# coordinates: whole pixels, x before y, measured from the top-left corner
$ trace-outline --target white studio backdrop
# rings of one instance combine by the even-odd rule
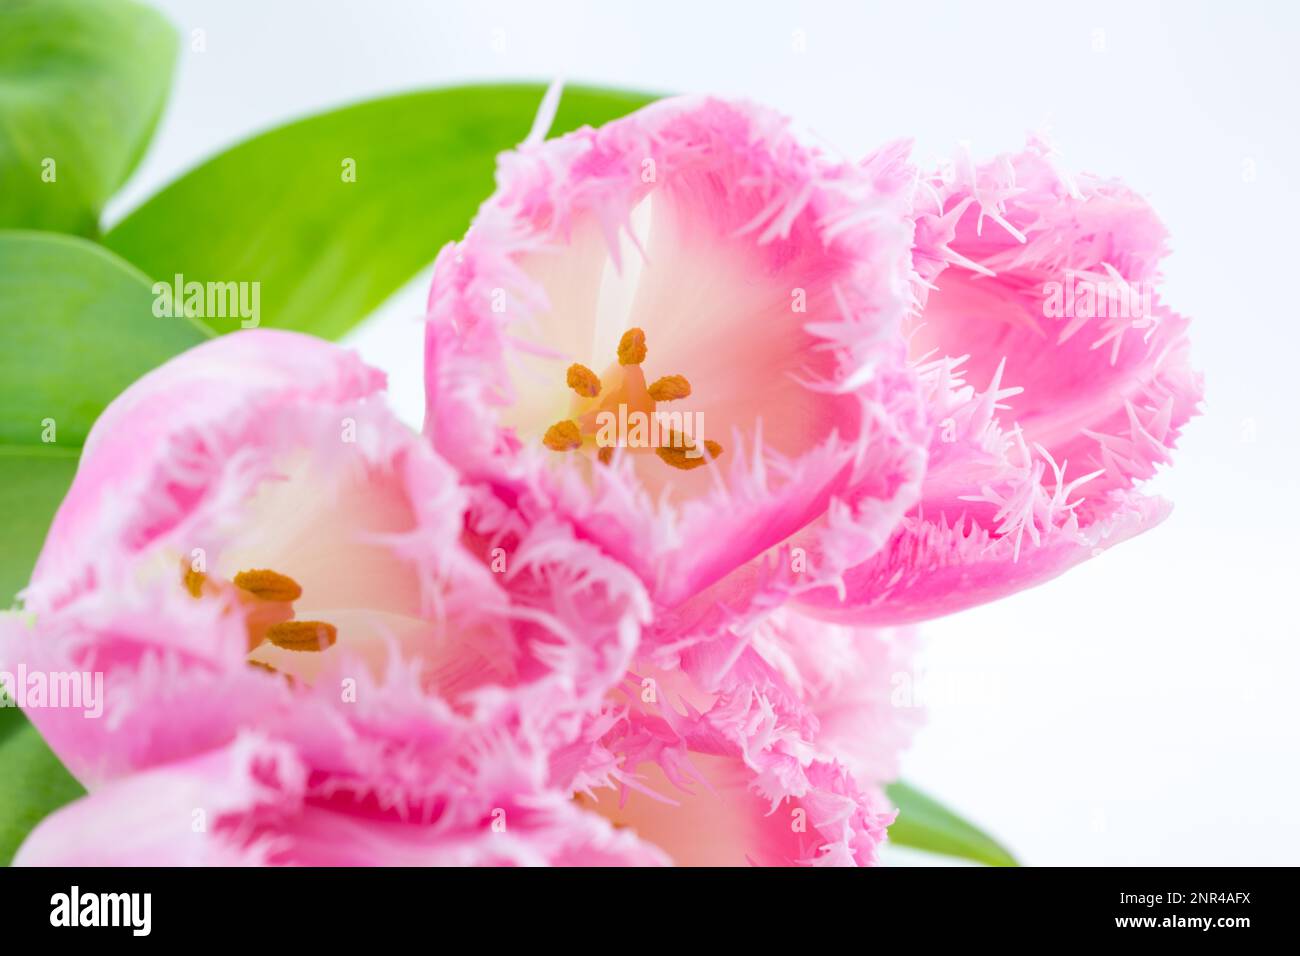
[[[904,762],[905,776],[997,835],[1028,864],[1289,864],[1300,855],[1295,799],[1300,776],[1300,628],[1297,624],[1300,432],[1295,381],[1300,320],[1291,285],[1297,275],[1300,145],[1296,114],[1300,5],[1289,2],[887,3],[831,2],[417,2],[410,0],[154,0],[183,34],[177,83],[152,150],[109,214],[110,222],[196,162],[253,133],[312,112],[375,95],[473,81],[565,79],[577,83],[746,97],[777,107],[851,157],[897,137],[915,138],[915,159],[929,165],[966,140],[977,158],[1019,148],[1027,132],[1049,129],[1070,168],[1120,177],[1152,201],[1173,234],[1163,296],[1193,320],[1193,354],[1207,381],[1206,413],[1187,428],[1173,467],[1153,484],[1177,505],[1167,523],[1040,588],[927,625],[915,682],[928,700],[929,718]],[[389,374],[394,402],[418,426],[422,408],[419,319],[428,277],[422,274],[346,340]],[[932,862],[890,847],[889,863]],[[190,49],[193,30],[204,30],[204,51]]]

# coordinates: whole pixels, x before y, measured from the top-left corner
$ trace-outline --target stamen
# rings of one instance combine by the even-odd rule
[[[596,397],[601,390],[601,382],[598,376],[590,369],[576,362],[567,369],[567,385],[579,395],[590,398]]]
[[[194,570],[191,568],[186,570],[183,581],[185,587],[191,596],[195,598],[202,597],[203,586],[206,579],[206,574]]]
[[[337,630],[334,625],[319,621],[288,621],[271,626],[266,633],[266,637],[273,645],[287,650],[300,651],[322,651],[334,644],[337,639]]]
[[[294,579],[269,569],[255,569],[238,572],[233,579],[235,585],[260,599],[269,601],[292,602],[301,597],[302,588]]]
[[[644,373],[640,366],[647,356],[646,334],[642,328],[634,327],[624,332],[619,341],[617,352],[619,364],[626,370],[617,374],[619,382],[601,410],[616,402],[633,408],[639,413],[653,414],[655,403],[683,399],[693,394],[690,382],[682,375],[663,376],[647,387]],[[670,431],[667,445],[654,449],[660,458],[674,468],[687,471],[698,467],[721,455],[723,449],[716,442],[705,440],[703,450],[680,432]],[[597,412],[587,411],[577,420],[562,420],[550,426],[543,435],[543,444],[552,450],[564,452],[582,448],[584,426],[590,438]],[[581,397],[596,398],[604,387],[599,377],[589,368],[575,362],[567,368],[566,384]],[[614,456],[614,447],[597,447],[596,456],[600,464],[610,465]]]
[[[543,444],[550,449],[557,451],[567,451],[575,449],[581,446],[582,440],[578,424],[571,420],[564,420],[552,425],[546,432],[543,438]]]
[[[625,332],[620,340],[618,348],[618,360],[620,365],[639,365],[644,361],[647,351],[645,334],[642,329],[634,327]]]
[[[656,401],[670,401],[688,397],[691,393],[691,387],[689,382],[685,377],[678,375],[661,377],[649,386],[648,391],[651,398]]]
[[[688,452],[695,451],[697,447],[678,432],[673,430],[670,434],[670,445],[657,447],[654,451],[665,463],[680,470],[692,470],[706,464],[722,455],[722,447],[715,441],[706,439],[704,445],[707,453],[688,457]]]

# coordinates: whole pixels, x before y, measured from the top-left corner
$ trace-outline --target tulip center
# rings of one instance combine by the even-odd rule
[[[601,377],[584,365],[574,363],[567,369],[566,384],[575,394],[570,417],[549,426],[542,439],[544,446],[561,453],[594,447],[598,460],[607,465],[620,447],[634,453],[652,451],[666,464],[678,470],[693,470],[721,456],[722,448],[717,442],[702,438],[701,416],[690,417],[689,413],[659,411],[659,404],[684,399],[692,393],[689,381],[682,375],[664,376],[647,385],[642,365],[648,352],[644,330],[634,327],[623,334],[617,349],[617,362]]]
[[[288,651],[307,652],[322,652],[334,645],[337,639],[337,628],[328,622],[295,620],[292,603],[302,596],[302,588],[293,578],[270,569],[255,569],[238,572],[229,582],[186,568],[183,580],[184,586],[195,599],[231,595],[244,613],[250,656],[266,643]],[[265,662],[250,660],[250,664],[271,671],[277,670]]]

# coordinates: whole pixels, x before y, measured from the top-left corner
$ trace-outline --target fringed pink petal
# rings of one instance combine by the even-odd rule
[[[639,667],[586,732],[587,750],[576,747],[552,763],[552,774],[579,792],[582,805],[633,831],[683,865],[863,865],[873,863],[893,814],[879,787],[897,776],[896,759],[918,719],[916,711],[895,706],[891,694],[899,671],[908,667],[908,635],[835,627],[784,611],[773,614],[749,638],[730,631],[726,637],[692,646],[669,668]]]
[[[341,810],[337,796],[313,781],[305,764],[289,745],[257,735],[244,735],[223,749],[126,778],[69,805],[42,822],[28,837],[15,857],[15,866],[157,866],[284,865],[335,866],[598,865],[658,865],[666,862],[661,852],[554,794],[521,792],[517,783],[509,794],[489,794],[481,819],[401,819]]]
[[[920,502],[879,552],[844,576],[844,589],[817,588],[799,597],[805,609],[839,619],[872,624],[906,623],[950,613],[1041,582],[1162,520],[1168,505],[1142,498],[1137,487],[1170,460],[1175,441],[1201,399],[1201,378],[1190,369],[1185,319],[1169,310],[1154,292],[1166,232],[1147,203],[1118,183],[1089,176],[1068,177],[1045,142],[1034,140],[1025,152],[976,167],[963,155],[946,175],[923,179],[915,195],[915,315],[909,335],[914,367],[920,377],[931,430],[927,470]],[[902,162],[897,149],[873,156],[866,165],[882,176]]]
[[[281,815],[286,807],[301,807],[306,784],[306,771],[289,746],[257,736],[244,736],[224,748],[142,774],[133,775],[78,800],[43,820],[28,836],[13,859],[16,866],[102,866],[253,865],[264,863],[277,849],[268,823]]]
[[[912,676],[916,640],[912,629],[874,629],[836,626],[784,608],[754,632],[753,645],[758,654],[772,666],[816,720],[816,744],[818,751],[843,764],[860,786],[881,785],[898,779],[900,756],[923,721],[923,711],[898,691]]]

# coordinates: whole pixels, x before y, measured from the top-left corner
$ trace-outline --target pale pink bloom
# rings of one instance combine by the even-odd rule
[[[895,813],[880,787],[898,776],[897,758],[920,717],[907,700],[897,707],[895,687],[910,665],[911,635],[897,631],[839,627],[778,609],[757,627],[748,639],[732,635],[690,647],[672,667],[641,659],[586,733],[586,741],[555,754],[555,777],[580,792],[580,805],[636,832],[680,865],[871,865]]]
[[[1186,319],[1172,311],[1152,291],[1166,247],[1165,230],[1146,201],[1116,181],[1065,173],[1048,145],[1035,138],[1026,150],[976,167],[965,154],[943,172],[920,180],[914,206],[916,309],[909,331],[910,355],[923,381],[931,433],[923,495],[884,549],[846,574],[843,594],[827,588],[801,596],[806,609],[863,623],[900,623],[943,615],[1041,582],[1163,520],[1170,506],[1138,490],[1170,456],[1181,429],[1198,408],[1202,379],[1190,369]],[[863,164],[871,175],[890,179],[908,175],[905,143],[880,151]]]
[[[42,822],[19,851],[18,862],[31,864],[316,863],[663,863],[664,854],[586,813],[550,783],[550,754],[574,741],[631,663],[649,603],[639,580],[552,516],[530,522],[492,497],[465,487],[422,438],[395,421],[382,402],[383,376],[340,348],[292,332],[240,332],[194,348],[134,384],[105,411],[87,441],[76,479],[54,522],[25,597],[25,611],[0,620],[0,668],[47,672],[102,671],[105,701],[99,720],[70,708],[29,708],[28,717],[91,794]]]
[[[781,116],[752,105],[688,98],[660,102],[596,130],[587,128],[545,143],[536,137],[500,159],[497,192],[482,206],[464,241],[442,250],[428,300],[426,430],[436,448],[472,480],[485,482],[521,508],[560,512],[575,522],[581,535],[638,572],[658,608],[650,642],[664,648],[684,648],[756,618],[797,590],[828,583],[881,547],[919,492],[926,434],[915,374],[906,367],[902,328],[910,302],[910,179],[875,177],[802,142]],[[704,434],[647,448],[633,430],[601,434],[600,414],[683,413],[682,428],[701,414]]]

